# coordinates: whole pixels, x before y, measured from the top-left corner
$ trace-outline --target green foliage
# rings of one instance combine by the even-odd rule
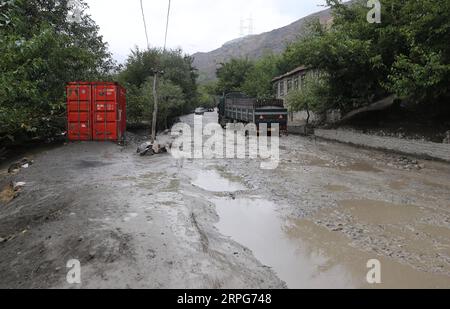
[[[198,97],[196,81],[197,75],[196,71],[192,65],[193,59],[183,54],[182,50],[173,50],[164,52],[158,49],[154,49],[143,51],[136,48],[131,52],[123,69],[118,76],[118,80],[128,89],[127,98],[127,116],[131,124],[151,124],[153,109],[153,77],[156,71],[158,71],[158,94],[159,100],[158,123],[158,128],[163,129],[169,127],[171,119],[189,112],[196,106]]]
[[[231,59],[229,62],[221,64],[221,67],[217,69],[216,74],[218,78],[217,92],[220,94],[232,92],[239,92],[243,90],[242,88],[246,80],[246,75],[254,68],[254,63],[247,59]]]
[[[164,129],[169,128],[169,120],[174,117],[183,114],[186,103],[184,94],[182,88],[171,81],[164,78],[158,80],[158,118],[159,128]],[[136,119],[141,122],[152,119],[154,104],[154,98],[152,94],[153,86],[153,77],[151,77],[143,85],[141,89],[141,95],[139,99],[142,100],[143,109],[139,119]]]
[[[269,54],[254,62],[250,61],[247,59],[233,59],[229,62],[222,65],[217,71],[218,82],[217,87],[217,94],[220,94],[232,92],[243,92],[250,96],[265,99],[274,97],[274,93],[272,83],[272,79],[280,72],[279,67],[280,56]]]
[[[259,60],[255,62],[245,77],[245,80],[241,88],[243,92],[250,96],[255,97],[261,99],[273,98],[275,94],[272,83],[273,78],[280,73],[278,67],[279,57],[271,54],[265,56]]]
[[[114,66],[106,47],[98,33],[98,28],[89,16],[82,14],[82,22],[72,24],[67,21],[68,8],[67,1],[50,0],[46,1],[30,0],[2,1],[0,8],[0,71],[0,141],[7,142],[15,141],[20,142],[32,139],[50,137],[65,130],[65,86],[66,82],[77,80],[104,79],[108,77]],[[82,3],[85,9],[86,4]]]
[[[307,112],[312,111],[319,114],[324,112],[330,108],[329,103],[331,98],[327,98],[330,92],[328,79],[324,76],[318,77],[307,76],[305,79],[301,89],[298,89],[290,91],[286,98],[286,102],[290,110],[294,112],[306,110]]]
[[[202,85],[199,86],[198,93],[198,106],[201,107],[210,108],[214,108],[216,107],[218,103],[216,98],[218,97],[216,96],[217,90],[217,83],[215,82],[210,82],[210,83]]]
[[[371,24],[367,22],[367,12],[366,1],[357,1],[350,6],[341,4],[338,0],[327,0],[328,4],[332,6],[334,18],[333,26],[327,31],[316,24],[310,34],[287,48],[280,63],[280,68],[286,71],[302,64],[328,73],[329,93],[324,97],[330,105],[346,111],[372,103],[393,93],[419,103],[426,103],[438,101],[448,101],[450,72],[449,61],[450,2],[445,0],[419,0],[415,1],[399,0],[382,0],[382,24]]]

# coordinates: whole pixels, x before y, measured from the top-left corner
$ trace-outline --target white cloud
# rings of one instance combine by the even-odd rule
[[[180,47],[188,53],[194,53],[198,51],[209,51],[219,47],[224,43],[240,36],[240,19],[252,17],[254,21],[254,33],[260,33],[284,26],[302,17],[321,9],[318,5],[323,4],[324,0],[202,0],[172,0],[172,10],[168,41],[168,48]],[[100,27],[100,32],[108,43],[117,60],[123,61],[135,45],[145,49],[146,43],[139,0],[85,0],[90,6],[90,14]],[[162,47],[164,43],[164,35],[168,0],[144,0],[144,7],[149,30],[150,45]]]

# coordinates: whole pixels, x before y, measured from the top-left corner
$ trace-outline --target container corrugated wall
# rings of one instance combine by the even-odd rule
[[[124,141],[126,128],[126,90],[117,83],[105,82],[72,82],[67,84],[67,106],[68,128],[68,137],[70,141],[114,141],[119,142]]]

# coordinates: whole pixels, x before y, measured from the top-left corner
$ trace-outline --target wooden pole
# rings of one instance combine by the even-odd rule
[[[158,75],[157,70],[154,75],[153,86],[154,109],[153,111],[152,130],[151,139],[152,143],[154,143],[156,139],[157,129],[157,123],[158,109],[158,105],[157,86],[157,81]]]

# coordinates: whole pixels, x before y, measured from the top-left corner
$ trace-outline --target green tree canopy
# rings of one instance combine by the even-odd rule
[[[246,76],[245,81],[242,86],[242,91],[250,96],[255,97],[262,99],[272,98],[275,96],[275,92],[273,88],[272,81],[274,77],[280,74],[279,65],[279,56],[270,54],[263,57],[259,60],[255,62],[248,72]]]
[[[218,78],[218,83],[217,88],[218,94],[221,94],[231,92],[239,92],[243,90],[243,86],[246,81],[247,75],[254,67],[254,63],[247,59],[239,59],[233,58],[229,62],[221,64],[220,68],[218,68],[216,74]]]
[[[158,81],[158,97],[160,97],[160,104],[158,119],[158,128],[163,129],[170,125],[170,119],[189,112],[198,104],[198,97],[196,80],[197,76],[197,70],[192,66],[193,58],[183,54],[182,50],[176,49],[177,50],[163,51],[156,48],[144,51],[134,48],[129,56],[126,63],[118,76],[118,80],[128,89],[127,100],[129,122],[136,124],[151,124],[153,108],[153,98],[152,94],[153,82],[153,77],[156,71],[160,78]],[[169,90],[173,91],[172,95]]]
[[[70,81],[98,79],[108,79],[114,67],[106,45],[98,33],[98,27],[88,15],[81,12],[81,20],[76,23],[69,22],[67,18],[69,12],[68,1],[46,0],[18,0],[14,1],[2,1],[0,7],[0,138],[3,143],[48,137],[65,130],[65,84]],[[80,1],[82,11],[86,10],[87,6],[84,2]]]
[[[355,1],[350,5],[345,5],[336,0],[326,0],[333,10],[333,24],[330,30],[322,28],[316,23],[310,34],[288,47],[283,56],[282,67],[286,70],[291,69],[301,64],[321,70],[328,75],[330,93],[324,99],[332,100],[330,104],[347,111],[373,102],[392,94],[407,98],[411,102],[425,103],[449,101],[449,79],[450,73],[449,60],[450,2],[445,0],[382,0],[381,24],[372,24],[367,21],[367,1]]]

